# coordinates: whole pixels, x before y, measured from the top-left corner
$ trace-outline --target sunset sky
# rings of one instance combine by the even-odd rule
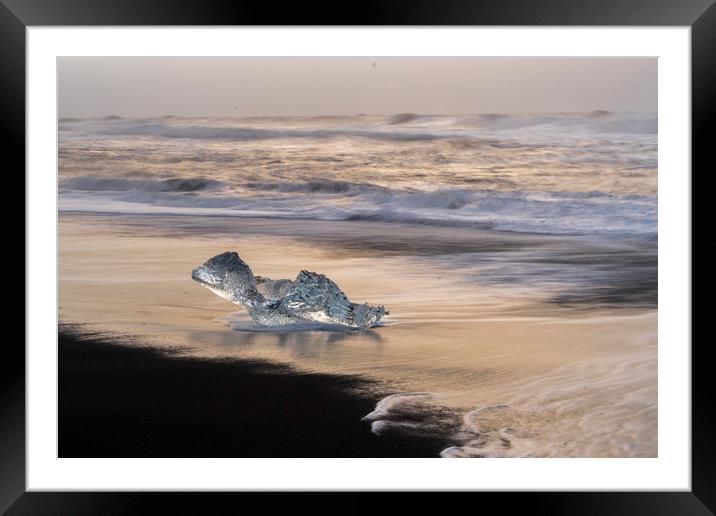
[[[390,114],[405,112],[425,114],[557,112],[604,110],[657,111],[657,60],[653,58],[576,58],[368,57],[335,58],[319,57],[58,57],[58,108],[60,117],[123,116],[260,116]]]

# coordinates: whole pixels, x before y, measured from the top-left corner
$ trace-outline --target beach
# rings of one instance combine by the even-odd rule
[[[179,116],[59,118],[58,127],[58,199],[61,453],[84,456],[239,454],[278,456],[577,457],[657,457],[657,333],[658,286],[657,117],[653,111],[596,112],[427,115],[418,114],[272,117]],[[268,327],[256,325],[243,308],[213,294],[191,279],[192,269],[226,250],[236,252],[258,277],[294,280],[302,269],[327,275],[353,303],[383,304],[390,314],[377,326],[363,330],[329,327]],[[212,400],[232,375],[252,388],[222,402],[216,421],[209,413],[201,422],[202,446],[170,436],[191,434],[201,404],[218,407]],[[98,391],[111,401],[125,396],[134,402],[105,410]],[[146,361],[141,378],[121,365]],[[229,448],[223,436],[229,426],[241,444]],[[132,407],[146,416],[154,406],[167,420],[132,415]],[[266,431],[241,432],[242,421],[251,420]],[[165,381],[184,387],[173,392],[151,387]],[[217,383],[202,381],[216,367]],[[293,398],[302,410],[285,409]],[[108,375],[93,374],[94,365]]]
[[[657,316],[650,272],[640,265],[648,255],[587,239],[453,227],[437,231],[430,225],[373,221],[307,221],[270,218],[82,213],[66,211],[59,216],[59,321],[72,327],[60,340],[60,456],[225,456],[322,456],[565,457],[652,457],[657,455]],[[320,272],[334,280],[353,301],[385,304],[391,313],[382,326],[362,331],[285,331],[255,327],[245,312],[191,281],[191,269],[225,250],[237,251],[258,275],[293,279],[302,268]],[[167,391],[150,388],[163,382],[163,373],[173,382],[198,388],[176,390],[167,421],[145,435],[143,447],[128,429],[133,405],[165,412]],[[573,262],[600,287],[574,276],[571,287],[565,282],[505,281],[503,267],[515,269],[526,256],[538,257],[539,277],[556,264],[563,274]],[[125,390],[106,391],[118,356],[107,350],[125,347],[134,364],[148,373],[165,358],[181,367],[161,369],[137,382],[125,382]],[[251,374],[250,393],[202,417],[198,403],[236,375],[237,387]],[[234,412],[258,415],[263,430],[235,436],[242,445],[226,446],[225,431],[238,423],[221,415]],[[104,374],[90,374],[77,334],[98,333],[111,343],[92,347],[92,339],[85,342],[90,364],[105,364]],[[201,446],[180,441],[190,433],[183,407],[202,421]],[[213,388],[202,381],[210,367],[225,368]],[[124,396],[140,404],[117,406],[111,401]],[[617,269],[620,275],[610,285],[602,275]],[[286,400],[297,399],[295,410],[286,412]],[[266,400],[277,400],[272,412],[265,409]],[[96,392],[109,392],[107,399],[97,399]],[[188,390],[195,396],[183,402]]]

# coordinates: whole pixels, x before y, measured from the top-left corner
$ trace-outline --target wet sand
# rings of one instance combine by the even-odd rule
[[[443,456],[648,457],[657,456],[657,311],[646,303],[629,303],[618,306],[560,303],[552,285],[510,284],[468,279],[461,261],[464,252],[539,252],[558,244],[550,239],[457,229],[439,233],[415,226],[361,222],[311,222],[201,217],[109,216],[60,213],[59,318],[62,323],[79,324],[82,330],[109,333],[119,340],[125,335],[160,350],[177,350],[179,356],[205,359],[260,360],[303,374],[343,375],[360,380],[353,390],[370,405],[387,395],[397,395],[383,403],[383,412],[366,423],[355,417],[355,431],[386,442],[425,439],[442,431]],[[391,313],[385,326],[362,332],[307,331],[303,332],[256,331],[245,313],[189,280],[190,269],[224,250],[236,250],[258,275],[293,279],[301,268],[322,272],[335,281],[353,301],[385,304]],[[457,423],[431,422],[415,414],[460,414]]]

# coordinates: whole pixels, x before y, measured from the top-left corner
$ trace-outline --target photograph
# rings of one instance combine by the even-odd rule
[[[395,57],[57,56],[57,126],[58,458],[256,457],[261,458],[658,458],[658,59],[654,57]]]

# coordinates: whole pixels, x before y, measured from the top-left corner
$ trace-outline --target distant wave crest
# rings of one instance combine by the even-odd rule
[[[484,138],[489,134],[511,130],[569,134],[573,132],[631,134],[657,134],[658,125],[656,113],[613,113],[605,110],[587,113],[510,115],[502,114],[485,114],[452,116],[444,115],[421,115],[406,113],[385,117],[340,119],[344,123],[327,126],[318,124],[326,121],[313,119],[297,119],[291,127],[265,127],[252,125],[250,119],[235,119],[219,126],[209,119],[185,119],[174,117],[142,118],[138,119],[114,117],[107,117],[99,119],[60,119],[61,129],[65,131],[78,131],[86,134],[124,136],[145,136],[165,138],[253,140],[287,138],[316,139],[339,138],[359,138],[390,141],[471,140]]]
[[[296,182],[286,181],[280,182],[276,181],[248,182],[245,186],[250,189],[265,191],[311,193],[343,194],[371,190],[383,190],[382,187],[365,183],[361,184],[344,181],[338,181],[318,179],[308,181]]]
[[[216,190],[222,188],[223,184],[219,181],[203,178],[172,178],[160,180],[83,176],[77,176],[61,181],[60,188],[66,190],[89,191],[131,191],[154,192],[190,192]]]

